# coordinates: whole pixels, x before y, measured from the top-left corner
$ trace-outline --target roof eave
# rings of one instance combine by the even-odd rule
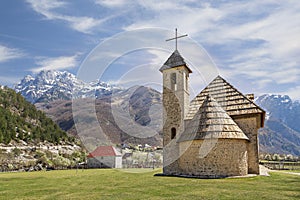
[[[179,67],[184,66],[190,74],[191,72],[192,74],[192,70],[185,64],[181,65],[183,64],[179,65],[173,66],[172,67],[165,65],[162,66],[159,70],[160,72],[164,72],[162,71],[166,70]]]

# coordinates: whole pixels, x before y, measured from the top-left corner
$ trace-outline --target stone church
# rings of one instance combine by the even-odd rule
[[[163,175],[170,175],[191,177],[214,178],[233,176],[243,176],[249,174],[259,174],[258,145],[258,129],[264,126],[265,111],[255,104],[253,95],[244,95],[219,75],[190,102],[189,83],[189,74],[193,72],[188,66],[179,52],[176,49],[160,69],[163,76],[163,104],[164,108],[163,115],[164,123],[163,132],[164,158]]]

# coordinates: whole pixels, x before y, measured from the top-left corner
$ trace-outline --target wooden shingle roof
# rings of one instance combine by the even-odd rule
[[[250,114],[260,113],[264,115],[265,111],[258,106],[235,88],[225,80],[222,77],[218,76],[204,89],[191,101],[188,113],[187,114],[186,119],[189,120],[193,118],[199,109],[208,94],[215,99],[222,107],[226,111],[228,115],[233,116],[239,115]]]
[[[214,98],[209,95],[207,95],[204,100],[201,106],[196,113],[191,121],[187,125],[186,129],[181,135],[177,142],[204,139],[244,139],[248,140],[248,138],[239,127],[227,113],[223,109]]]
[[[189,68],[184,60],[184,59],[180,54],[178,50],[175,50],[163,65],[160,69],[161,73],[164,70],[177,67],[181,66],[185,66],[188,70],[190,74],[192,72],[190,68]]]

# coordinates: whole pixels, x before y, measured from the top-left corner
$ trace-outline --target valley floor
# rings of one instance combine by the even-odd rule
[[[274,199],[300,199],[300,176],[296,175],[277,172],[270,172],[270,176],[260,176],[245,178],[223,179],[194,179],[170,177],[158,177],[153,175],[162,171],[160,170],[147,170],[143,169],[131,170],[95,169],[91,170],[65,170],[18,173],[0,173],[0,199],[83,199],[88,198],[89,200],[96,199]]]

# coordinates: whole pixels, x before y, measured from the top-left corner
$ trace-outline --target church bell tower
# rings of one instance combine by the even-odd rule
[[[184,120],[189,108],[189,75],[192,71],[187,65],[177,49],[176,49],[160,69],[163,75],[163,118],[164,122],[163,131],[164,160],[163,174],[176,174],[178,167],[177,159],[179,158],[179,149],[178,145],[177,140],[184,129]]]

